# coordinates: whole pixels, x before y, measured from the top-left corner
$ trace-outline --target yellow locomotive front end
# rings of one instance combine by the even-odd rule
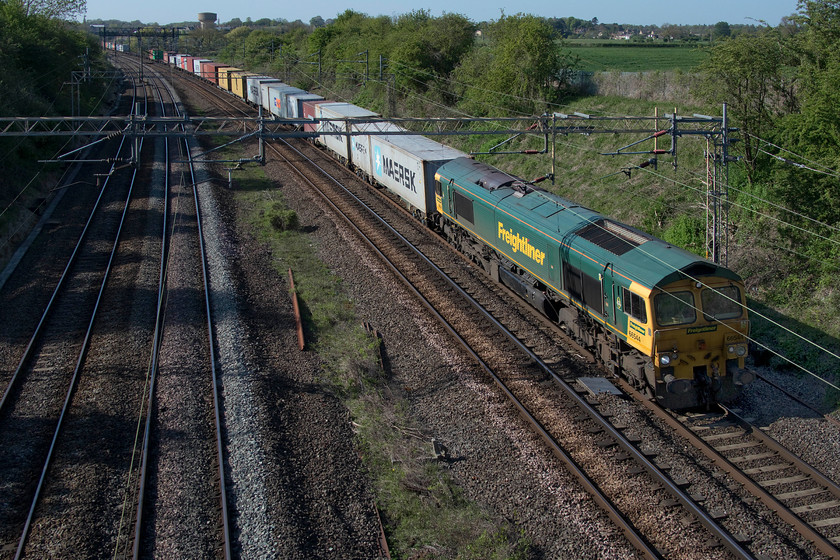
[[[658,402],[667,408],[688,408],[732,400],[745,386],[754,380],[754,374],[744,369],[748,348],[749,323],[745,302],[743,284],[732,279],[707,277],[699,281],[686,279],[652,291],[650,297],[654,323],[654,337],[653,360],[656,384],[655,393]]]

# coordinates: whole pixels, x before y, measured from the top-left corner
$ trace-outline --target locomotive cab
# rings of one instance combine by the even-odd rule
[[[699,281],[686,279],[652,291],[651,296],[654,326],[654,341],[653,358],[656,384],[655,392],[657,400],[668,408],[686,408],[730,400],[739,393],[742,387],[754,380],[753,374],[744,369],[749,325],[744,298],[744,285],[731,279],[706,277]]]

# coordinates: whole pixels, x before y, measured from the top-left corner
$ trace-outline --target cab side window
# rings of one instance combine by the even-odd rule
[[[625,312],[636,320],[641,323],[647,323],[647,316],[645,304],[645,300],[640,296],[631,292],[627,289],[623,287],[623,307]]]

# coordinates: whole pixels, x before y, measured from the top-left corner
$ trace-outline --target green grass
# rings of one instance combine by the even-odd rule
[[[342,396],[356,428],[358,447],[375,491],[393,558],[436,558],[516,560],[528,558],[529,542],[515,533],[505,522],[494,519],[464,497],[443,466],[428,459],[433,455],[429,436],[413,423],[407,412],[409,404],[392,396],[377,358],[377,341],[362,328],[352,303],[343,290],[341,282],[318,257],[316,242],[306,228],[295,227],[283,198],[258,166],[248,165],[235,173],[236,198],[252,231],[271,251],[276,272],[285,277],[289,268],[294,271],[296,291],[304,311],[307,344],[321,356],[325,369],[321,380],[334,392]],[[217,157],[227,159],[241,157],[237,147],[227,147]]]
[[[615,42],[611,43],[588,43],[582,44],[568,43],[564,45],[572,55],[579,57],[580,61],[579,70],[594,72],[610,71],[631,72],[671,71],[678,70],[688,72],[693,70],[706,56],[703,50],[695,46],[688,45],[672,46],[665,44],[654,44],[646,46]]]

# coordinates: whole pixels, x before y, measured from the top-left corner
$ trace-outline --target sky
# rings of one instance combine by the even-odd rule
[[[505,0],[463,0],[459,1],[429,0],[422,4],[403,3],[384,0],[358,0],[353,3],[328,0],[313,3],[305,2],[279,2],[275,0],[250,0],[246,2],[234,2],[230,0],[146,0],[142,2],[115,2],[111,0],[87,0],[87,19],[113,19],[163,24],[175,22],[196,21],[198,12],[213,12],[218,14],[219,21],[225,22],[237,17],[244,21],[249,17],[255,20],[263,18],[310,21],[316,15],[328,20],[349,9],[372,16],[383,15],[393,16],[419,9],[426,9],[435,17],[445,12],[462,14],[475,22],[498,19],[502,13],[512,15],[521,12],[547,17],[575,17],[586,20],[596,18],[603,23],[646,24],[712,24],[723,21],[733,24],[755,24],[758,19],[774,27],[780,20],[796,11],[797,0],[650,0],[644,2],[629,2],[625,0],[588,0],[584,2],[569,2],[561,0],[533,0],[529,2]]]

